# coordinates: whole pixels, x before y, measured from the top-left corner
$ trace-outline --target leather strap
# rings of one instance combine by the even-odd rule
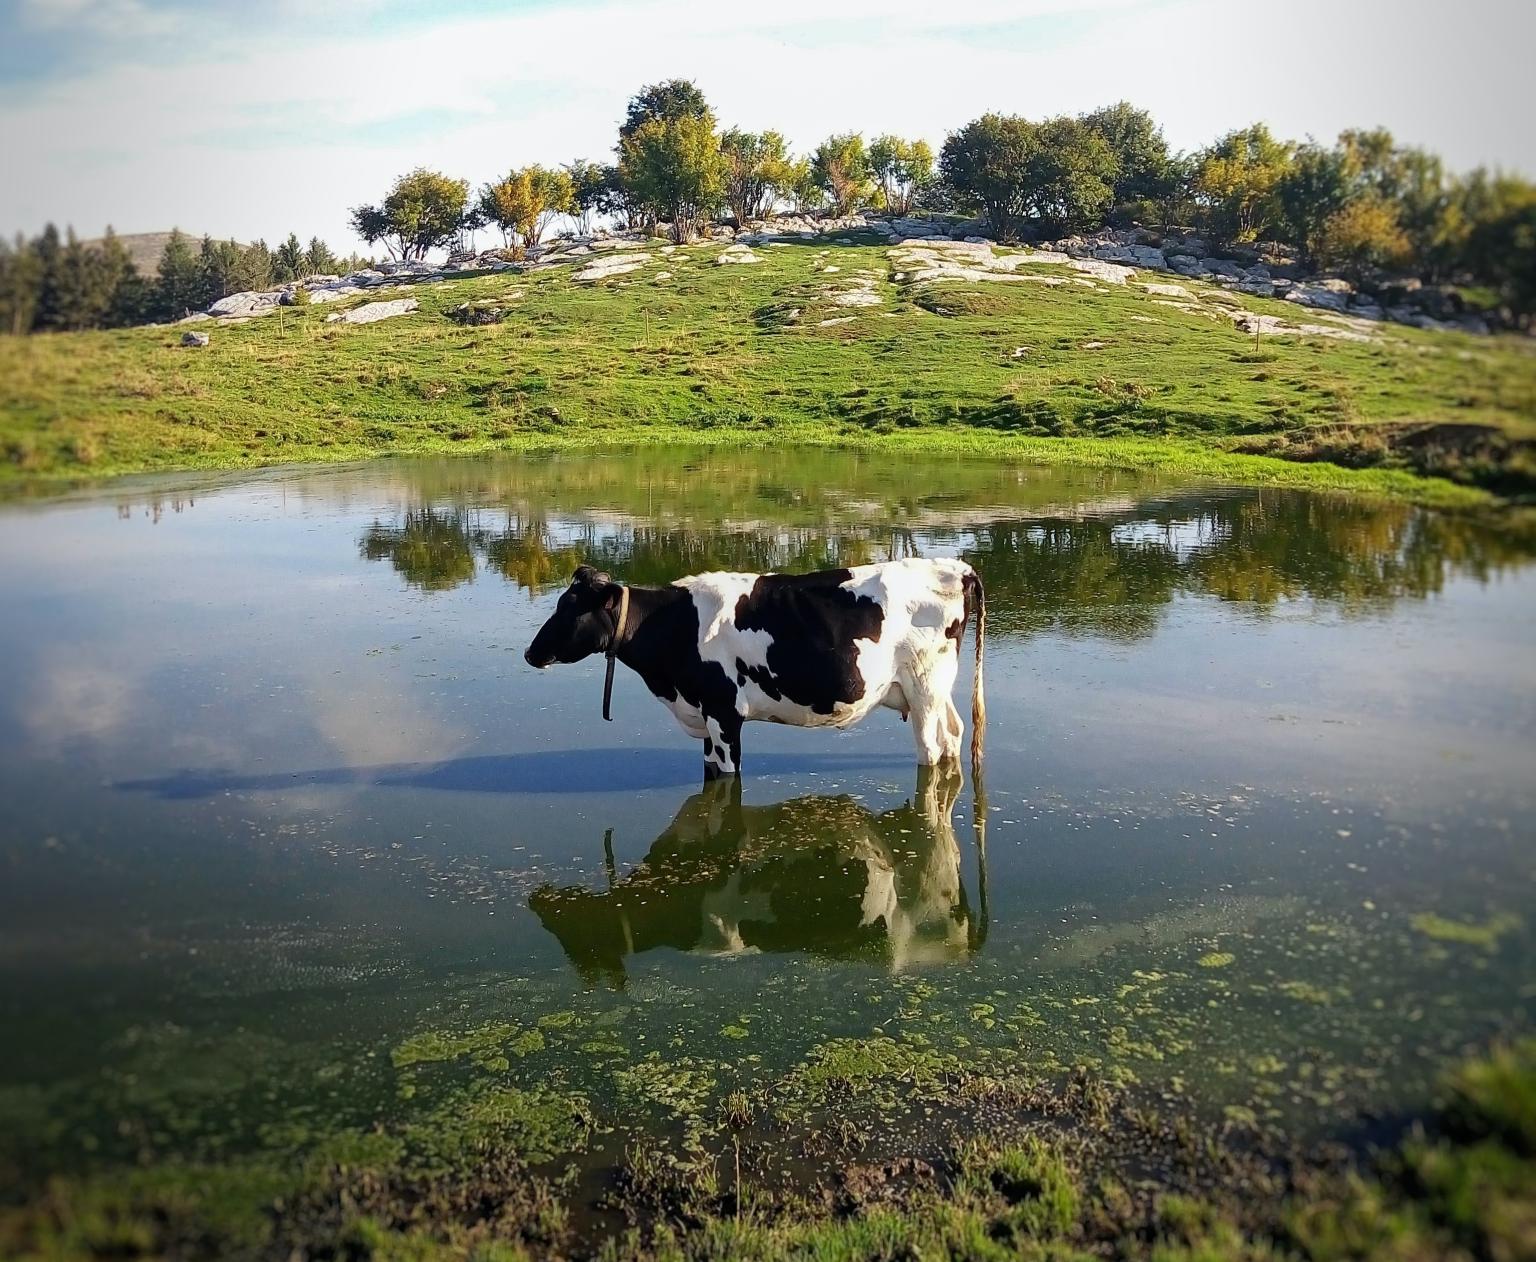
[[[615,629],[606,656],[606,668],[602,708],[602,716],[604,720],[611,721],[611,699],[614,679],[616,654],[622,639],[627,619],[630,592],[627,585],[622,585],[619,608]]]

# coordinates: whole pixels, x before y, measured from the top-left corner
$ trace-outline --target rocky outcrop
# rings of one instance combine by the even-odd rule
[[[592,284],[636,272],[662,254],[679,260],[690,250],[727,245],[713,260],[718,266],[762,262],[754,246],[813,239],[833,244],[874,238],[891,244],[899,282],[918,283],[934,280],[1009,280],[1048,285],[1123,285],[1142,273],[1164,273],[1170,278],[1166,289],[1138,280],[1142,288],[1176,306],[1194,299],[1177,281],[1187,280],[1244,295],[1278,299],[1352,320],[1398,322],[1425,328],[1488,332],[1487,322],[1465,310],[1456,291],[1399,278],[1361,287],[1337,277],[1307,276],[1296,259],[1279,247],[1217,246],[1197,234],[1113,228],[999,253],[985,235],[985,222],[939,215],[886,218],[861,213],[840,217],[784,215],[734,226],[716,224],[696,246],[661,243],[655,233],[635,230],[559,238],[528,249],[518,257],[503,249],[455,253],[443,264],[392,260],[344,276],[320,275],[268,291],[237,293],[216,302],[199,316],[229,322],[248,320],[303,301],[296,292],[302,287],[311,303],[332,303],[392,287],[397,289],[474,273],[571,268],[572,280]],[[1032,264],[1059,265],[1079,274],[1067,277],[1029,269]],[[1286,324],[1286,332],[1305,327]]]

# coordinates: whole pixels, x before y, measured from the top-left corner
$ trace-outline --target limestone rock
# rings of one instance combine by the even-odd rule
[[[210,343],[210,338],[208,334],[188,330],[182,336],[180,344],[184,347],[207,347]]]
[[[415,298],[405,298],[386,301],[372,302],[345,312],[334,313],[326,317],[328,322],[340,322],[348,324],[364,324],[371,323],[416,311],[420,306]]]

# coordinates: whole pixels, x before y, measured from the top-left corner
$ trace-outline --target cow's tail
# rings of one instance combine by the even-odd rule
[[[984,753],[986,720],[983,672],[986,625],[986,607],[984,586],[980,575],[971,567],[963,580],[964,592],[974,606],[975,622],[975,667],[973,681],[971,737],[971,758],[973,778],[979,775]]]

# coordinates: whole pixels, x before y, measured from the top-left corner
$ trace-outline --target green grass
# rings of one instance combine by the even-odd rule
[[[884,245],[758,247],[760,265],[716,266],[713,244],[658,255],[642,270],[598,285],[574,282],[568,269],[477,277],[414,288],[421,311],[367,327],[326,323],[333,306],[294,308],[238,326],[201,325],[213,338],[208,349],[183,349],[175,326],[0,340],[0,479],[87,477],[171,468],[232,468],[301,460],[345,460],[384,454],[673,442],[848,445],[1143,468],[1298,486],[1346,487],[1448,502],[1472,498],[1417,479],[1390,436],[1409,423],[1477,427],[1516,445],[1536,439],[1536,357],[1529,343],[1381,326],[1372,344],[1313,337],[1266,337],[1259,346],[1224,319],[1167,308],[1136,287],[987,283],[898,284]],[[501,325],[466,328],[446,318],[448,307],[487,299],[512,308]],[[1212,293],[1199,301],[1211,312],[1233,302],[1295,322],[1319,318],[1288,304]],[[837,292],[868,280],[879,306],[836,306]],[[1487,469],[1446,468],[1466,481],[1497,484]],[[1374,467],[1356,471],[1314,462],[1322,455]]]

